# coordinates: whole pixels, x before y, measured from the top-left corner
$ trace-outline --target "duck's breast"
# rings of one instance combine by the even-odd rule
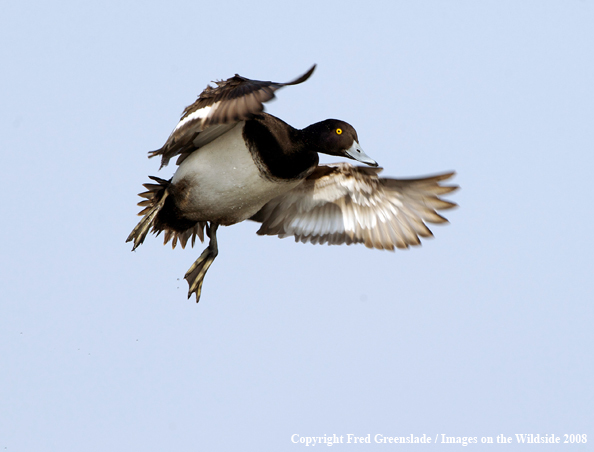
[[[262,172],[266,170],[256,163],[243,137],[244,122],[243,121],[228,132],[194,152],[181,163],[172,180],[174,186],[176,204],[187,218],[198,221],[212,221],[225,225],[233,224],[249,218],[271,199],[297,186],[302,180],[273,180]]]

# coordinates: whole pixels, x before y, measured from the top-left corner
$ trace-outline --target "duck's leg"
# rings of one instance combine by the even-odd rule
[[[192,293],[196,293],[196,302],[199,303],[204,276],[218,254],[218,250],[216,232],[219,225],[216,223],[210,222],[206,231],[210,239],[209,245],[202,253],[186,273],[184,278],[188,281],[189,287],[188,298],[190,298]]]

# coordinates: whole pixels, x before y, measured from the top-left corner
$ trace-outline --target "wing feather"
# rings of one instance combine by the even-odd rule
[[[161,167],[166,166],[172,157],[179,155],[178,164],[185,159],[188,155],[224,133],[234,126],[236,122],[250,119],[264,110],[264,103],[269,101],[275,97],[275,91],[285,86],[295,85],[306,81],[312,74],[317,65],[313,65],[306,73],[294,80],[286,83],[252,80],[236,75],[226,80],[217,82],[215,87],[208,85],[195,102],[185,109],[179,122],[162,148],[149,153],[149,158],[161,155]]]
[[[440,185],[453,176],[453,172],[418,179],[391,179],[378,177],[381,168],[358,167],[345,163],[331,165],[320,165],[300,186],[268,202],[252,219],[261,223],[258,235],[277,235],[282,238],[292,236],[299,242],[317,244],[344,244],[361,243],[370,248],[391,250],[421,245],[420,237],[429,237],[433,235],[425,223],[443,223],[448,221],[435,211],[453,208],[456,204],[440,198],[440,195],[450,193],[459,188],[454,185]]]

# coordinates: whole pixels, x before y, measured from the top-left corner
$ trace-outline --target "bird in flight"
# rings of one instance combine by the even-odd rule
[[[187,107],[163,147],[149,153],[149,157],[161,156],[161,168],[176,156],[177,170],[170,180],[149,176],[154,183],[143,184],[147,191],[139,194],[142,218],[127,238],[135,250],[144,240],[149,232],[164,233],[164,243],[171,241],[174,248],[179,242],[183,249],[190,240],[193,247],[197,237],[203,243],[206,233],[210,244],[184,275],[189,285],[188,298],[194,293],[199,302],[205,275],[218,254],[217,228],[249,220],[261,223],[258,235],[293,236],[297,242],[332,245],[361,243],[370,248],[390,250],[420,245],[420,238],[433,236],[426,224],[448,222],[436,211],[452,208],[455,204],[440,197],[457,189],[456,185],[441,185],[453,176],[453,172],[415,179],[380,178],[378,164],[362,150],[356,130],[349,123],[335,119],[327,119],[298,130],[280,119],[264,112],[264,103],[274,98],[278,89],[306,81],[316,68],[315,64],[308,72],[288,83],[252,80],[236,75],[206,88],[194,103]],[[354,166],[349,163],[319,164],[319,153],[355,160],[368,166]]]

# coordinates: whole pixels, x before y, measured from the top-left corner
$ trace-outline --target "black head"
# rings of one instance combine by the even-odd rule
[[[334,119],[327,119],[327,120],[314,124],[304,129],[308,138],[308,142],[315,145],[317,151],[326,154],[349,158],[353,159],[371,166],[379,166],[376,162],[364,153],[359,144],[356,130],[349,124],[343,121]]]

